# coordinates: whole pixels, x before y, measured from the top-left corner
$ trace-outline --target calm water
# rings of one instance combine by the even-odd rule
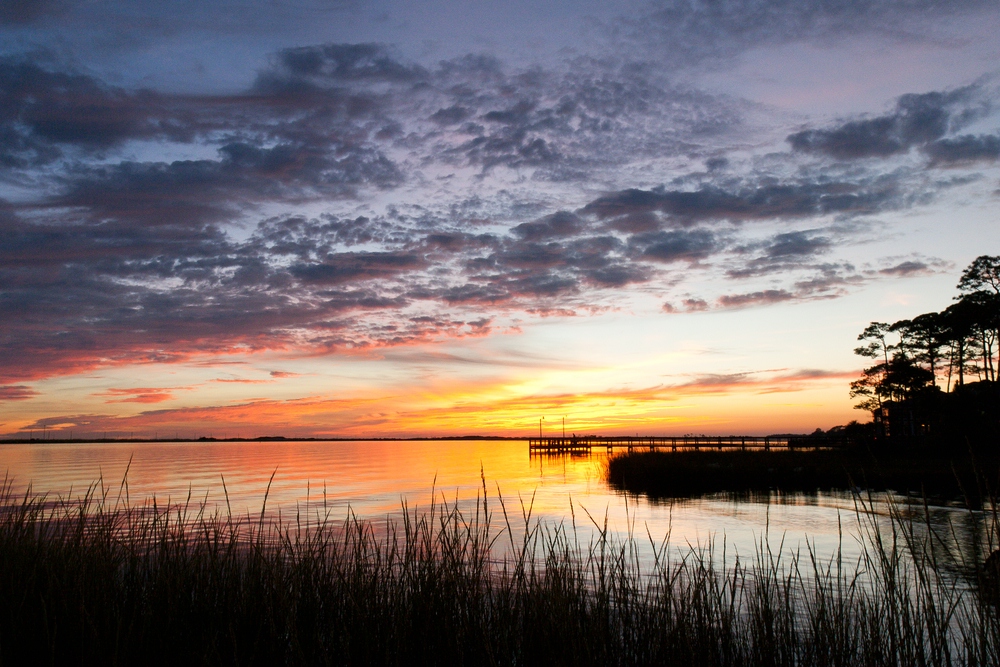
[[[273,473],[265,511],[271,515],[292,516],[309,501],[315,503],[324,497],[334,519],[347,517],[349,510],[366,519],[379,520],[398,515],[404,501],[410,507],[428,507],[432,496],[472,508],[483,491],[483,476],[493,509],[498,492],[514,516],[532,504],[532,516],[546,524],[572,526],[574,514],[580,541],[588,541],[594,529],[588,514],[620,537],[632,532],[643,548],[669,534],[671,543],[682,547],[726,542],[727,553],[750,555],[765,534],[771,543],[795,549],[811,544],[826,559],[840,546],[848,556],[857,555],[859,548],[854,499],[848,494],[825,494],[744,501],[715,498],[656,503],[615,491],[603,479],[606,455],[545,457],[529,456],[526,441],[316,442],[284,442],[0,445],[0,470],[8,474],[16,491],[23,492],[30,483],[33,492],[75,498],[100,478],[115,496],[126,473],[129,498],[132,505],[155,496],[159,503],[184,501],[190,492],[193,500],[224,508],[223,478],[233,513],[259,515]],[[942,527],[952,524],[972,541],[979,530],[967,512],[953,507],[931,507],[932,523]]]

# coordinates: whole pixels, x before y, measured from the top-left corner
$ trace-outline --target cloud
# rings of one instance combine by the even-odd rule
[[[272,382],[271,380],[267,380],[238,378],[216,378],[212,380],[212,382],[221,383],[246,384],[266,384]]]
[[[683,301],[685,309],[689,311],[701,311],[706,310],[710,307],[705,300],[697,298],[688,298]]]
[[[833,128],[804,130],[790,135],[786,138],[794,151],[821,154],[841,160],[851,160],[867,158],[883,158],[908,152],[914,147],[921,147],[932,159],[932,163],[985,159],[995,160],[1000,149],[996,137],[967,135],[951,138],[944,138],[983,114],[982,103],[977,98],[983,92],[974,85],[950,91],[903,95],[898,98],[894,109],[891,113],[872,118],[849,121]]]
[[[694,262],[721,251],[726,245],[708,230],[698,229],[694,230],[676,230],[632,235],[629,242],[642,258],[658,262],[667,263],[682,261]]]
[[[787,273],[799,270],[815,268],[814,260],[816,256],[826,253],[834,247],[834,242],[830,238],[816,234],[815,229],[780,233],[763,242],[751,244],[738,248],[739,263],[725,272],[731,278],[741,279],[777,273]],[[745,261],[742,256],[757,255]]]
[[[650,190],[628,189],[603,196],[587,204],[582,210],[603,219],[612,219],[646,213],[663,213],[666,217],[666,223],[675,226],[689,226],[706,221],[732,221],[736,222],[804,218],[833,214],[848,215],[869,214],[903,205],[903,199],[895,181],[880,179],[836,182],[825,179],[813,181],[803,180],[782,183],[752,184],[730,189],[710,184],[703,185],[694,190],[671,190],[661,187]]]
[[[9,402],[27,400],[39,395],[39,392],[25,385],[4,385],[0,387],[0,402]]]
[[[812,383],[834,380],[845,381],[858,377],[855,371],[840,371],[820,369],[802,369],[791,371],[787,369],[771,369],[773,370],[699,375],[686,382],[672,385],[672,389],[676,390],[683,394],[727,394],[752,390],[758,394],[765,394],[801,391]]]
[[[930,0],[735,0],[727,2],[689,2],[682,0],[655,0],[636,16],[626,16],[610,23],[606,28],[612,42],[633,42],[646,49],[654,51],[659,61],[666,66],[715,66],[745,51],[764,46],[796,42],[821,43],[830,39],[875,35],[890,42],[932,42],[939,37],[933,28],[956,15],[975,12],[991,12],[996,7],[987,0],[957,0],[946,5]]]
[[[0,59],[0,166],[18,168],[48,163],[64,155],[60,145],[75,146],[82,149],[100,149],[115,145],[126,139],[170,134],[169,123],[150,112],[157,102],[154,93],[131,93],[106,85],[92,77],[74,72],[47,68],[25,57],[7,56]]]
[[[469,118],[472,113],[470,109],[453,103],[450,107],[438,109],[430,116],[430,120],[438,124],[445,126],[449,126],[457,124]]]
[[[831,247],[832,243],[828,238],[816,236],[804,231],[777,234],[772,240],[766,249],[766,255],[772,259],[779,258],[810,256],[822,253]]]
[[[290,273],[304,283],[324,285],[334,285],[394,277],[400,274],[425,268],[427,264],[423,258],[415,254],[394,252],[348,252],[328,254],[321,263],[305,264],[297,264],[290,267]]]
[[[925,274],[930,272],[930,267],[925,263],[921,261],[913,261],[912,260],[902,262],[894,266],[886,268],[880,270],[879,273],[885,275],[909,277],[908,276]]]
[[[585,224],[577,215],[565,211],[561,211],[532,222],[522,223],[512,228],[510,232],[526,241],[532,241],[575,236],[580,234]]]
[[[725,308],[742,308],[750,306],[767,305],[788,301],[795,299],[795,295],[783,289],[778,290],[767,290],[741,294],[725,295],[719,297],[718,301],[719,305]]]
[[[856,272],[818,263],[854,233],[814,225],[816,217],[857,218],[922,202],[937,188],[901,171],[798,169],[796,152],[769,156],[752,175],[739,175],[745,163],[721,154],[745,128],[742,104],[672,84],[650,63],[580,56],[554,66],[513,69],[490,57],[465,55],[424,67],[378,44],[330,44],[279,50],[247,90],[209,96],[126,89],[37,54],[0,58],[0,148],[2,177],[30,194],[0,204],[0,314],[5,324],[0,379],[10,384],[102,366],[170,362],[270,350],[304,354],[339,353],[509,330],[520,315],[564,316],[619,306],[631,285],[664,290],[699,272],[741,280],[784,274],[796,299],[839,294],[857,279]],[[973,107],[958,93],[902,97],[891,117],[895,133],[942,155],[978,156],[990,142],[952,135]],[[630,187],[646,160],[671,162],[669,185]],[[722,307],[769,303],[759,285],[746,285]],[[771,233],[761,241],[745,242],[742,225],[758,222]],[[693,297],[676,306],[679,311],[706,309],[709,302]],[[806,220],[813,230],[788,230],[786,222]],[[946,114],[946,134],[934,123]]]
[[[403,64],[386,45],[371,43],[357,44],[331,44],[289,48],[281,50],[273,57],[273,68],[260,73],[254,86],[255,90],[273,93],[278,91],[285,92],[295,89],[297,84],[307,91],[308,87],[350,82],[410,82],[427,77],[427,71],[415,64]]]
[[[963,135],[957,137],[935,141],[924,146],[923,150],[930,158],[933,165],[964,163],[980,161],[987,162],[994,162],[1000,159],[1000,136],[994,135]]]
[[[35,23],[49,16],[56,15],[65,10],[65,2],[58,0],[5,0],[0,6],[0,26],[23,25]]]
[[[661,307],[662,312],[670,313],[699,312],[709,310],[710,306],[708,302],[703,299],[697,298],[684,298],[680,307],[675,306],[669,302],[665,302]]]
[[[174,398],[173,392],[176,388],[113,388],[94,395],[108,398],[107,403],[136,403],[149,404],[163,402]]]
[[[356,148],[338,159],[331,156],[329,147],[279,145],[265,149],[240,143],[221,146],[219,160],[180,160],[169,163],[129,162],[80,170],[65,177],[66,191],[48,201],[49,205],[56,208],[69,207],[86,210],[91,217],[100,220],[111,218],[151,224],[181,224],[190,226],[238,219],[245,208],[254,202],[310,199],[320,195],[332,198],[351,197],[358,186],[369,185],[385,188],[396,187],[402,180],[402,175],[393,163],[376,151]]]

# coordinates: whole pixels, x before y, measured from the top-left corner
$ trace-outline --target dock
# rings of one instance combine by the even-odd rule
[[[846,440],[841,438],[808,436],[804,435],[742,436],[604,436],[588,435],[584,436],[543,437],[529,439],[529,453],[535,454],[552,453],[589,453],[596,449],[612,453],[616,448],[631,451],[687,450],[750,451],[838,449],[847,444]]]

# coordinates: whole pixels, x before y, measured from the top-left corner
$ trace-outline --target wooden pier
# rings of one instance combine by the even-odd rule
[[[797,435],[751,436],[590,436],[545,437],[529,439],[529,453],[535,454],[550,453],[589,453],[596,449],[611,452],[616,449],[631,451],[725,450],[756,451],[815,449],[836,449],[847,445],[845,439]]]

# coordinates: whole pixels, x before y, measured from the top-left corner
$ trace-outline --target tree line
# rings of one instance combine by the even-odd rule
[[[981,255],[965,269],[957,286],[959,293],[952,304],[943,310],[892,323],[871,322],[857,338],[862,343],[853,352],[874,361],[850,387],[851,397],[859,400],[855,407],[872,413],[876,436],[885,437],[965,435],[996,435],[1000,403],[997,390],[998,354],[1000,346],[1000,256]]]

